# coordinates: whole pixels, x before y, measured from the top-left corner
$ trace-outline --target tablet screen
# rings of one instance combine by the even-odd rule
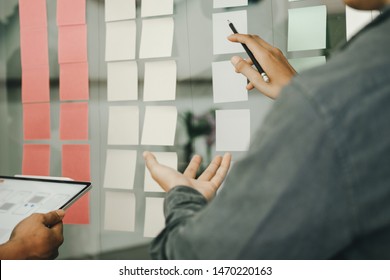
[[[67,208],[75,201],[89,190],[92,185],[88,182],[61,181],[55,180],[48,180],[27,178],[7,177],[0,176],[0,244],[6,242],[16,224],[33,213],[45,213],[54,210]]]

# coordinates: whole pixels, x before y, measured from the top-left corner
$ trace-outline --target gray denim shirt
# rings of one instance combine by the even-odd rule
[[[390,24],[389,9],[385,9],[379,17],[356,36],[324,66],[313,69],[295,78],[284,90],[271,111],[244,159],[235,164],[222,191],[212,202],[208,203],[196,190],[183,186],[176,187],[168,193],[165,202],[166,227],[151,244],[152,258],[164,259],[390,259]]]

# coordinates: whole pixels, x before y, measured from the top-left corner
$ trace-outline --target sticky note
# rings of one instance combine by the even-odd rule
[[[141,3],[141,17],[159,16],[164,15],[169,15],[173,14],[174,1],[172,0],[157,0],[159,1],[151,0],[143,0]]]
[[[172,50],[174,31],[174,21],[172,17],[164,17],[166,18],[146,19],[142,20],[142,30],[140,48],[139,58],[146,58],[169,57],[172,55]]]
[[[107,97],[108,101],[121,101],[138,100],[138,67],[136,61],[121,61],[117,62],[107,62]]]
[[[326,6],[324,5],[320,6],[290,9],[288,11],[288,51],[297,51],[318,49],[322,49],[326,48],[326,35],[327,13]]]
[[[136,17],[136,0],[105,0],[105,20],[106,22],[113,21],[118,21],[122,20],[135,19]]]
[[[157,101],[176,100],[177,69],[176,63],[173,59],[168,61],[145,62],[144,89],[144,101]]]
[[[248,92],[246,88],[247,80],[245,76],[239,73],[236,73],[230,61],[222,61],[220,62],[212,62],[212,75],[213,91],[214,103],[216,103],[246,101],[248,100]]]
[[[173,106],[146,106],[141,145],[152,145],[169,146],[173,146],[175,137],[177,120],[177,108]]]
[[[86,144],[77,144],[73,145],[62,145],[62,176],[70,178],[77,181],[90,181],[90,146]],[[66,224],[89,224],[90,220],[90,208],[89,206],[90,194],[88,193],[78,200],[66,211],[66,215],[63,221]]]
[[[88,62],[82,62],[80,63],[68,63],[60,65],[60,101],[85,100],[89,100],[89,87],[88,66]]]
[[[248,0],[214,0],[214,8],[234,7],[243,6],[247,6],[248,4]]]
[[[90,146],[87,144],[66,144],[62,146],[62,176],[70,178],[77,181],[90,181]]]
[[[144,231],[144,237],[152,237],[150,238],[156,237],[161,230],[165,227],[165,220],[163,208],[164,202],[164,198],[151,197],[147,197],[146,200],[145,208]]]
[[[295,70],[299,73],[305,70],[322,65],[326,63],[326,57],[324,56],[320,56],[316,57],[309,57],[299,58],[289,59],[289,62]]]
[[[41,68],[27,68],[22,71],[22,102],[25,103],[50,102],[50,86],[49,67],[43,67]]]
[[[60,140],[88,140],[88,107],[88,103],[84,102],[79,103],[60,103]]]
[[[70,25],[68,26],[59,26],[58,31],[59,29],[58,50],[59,62],[60,64],[67,63],[87,62],[87,25]]]
[[[44,144],[24,144],[23,147],[22,175],[43,176],[50,176],[50,145]]]
[[[107,191],[105,194],[104,227],[105,230],[117,231],[134,232],[135,227],[136,201],[134,193],[122,192],[117,192]]]
[[[86,24],[86,0],[57,0],[57,26],[70,25],[75,25]]]
[[[50,139],[50,103],[33,103],[29,104],[23,104],[23,120],[24,136],[24,140],[46,140]]]
[[[177,170],[178,166],[178,158],[177,153],[171,152],[153,152],[153,154],[156,158],[159,163],[169,167],[175,170]],[[144,188],[144,191],[147,192],[164,192],[164,191],[159,185],[152,177],[148,169],[145,164]]]
[[[110,106],[109,109],[108,139],[108,145],[138,145],[139,141],[139,108],[136,106]]]
[[[359,31],[365,26],[372,21],[373,17],[372,16],[372,11],[367,11],[357,10],[352,8],[348,6],[346,6],[345,17],[346,15],[346,26],[347,40],[349,40]]]
[[[247,151],[249,147],[250,141],[250,111],[246,109],[241,110],[216,110],[216,151]]]
[[[28,27],[47,27],[47,17],[46,0],[19,0],[19,9],[20,25],[21,29]]]
[[[20,32],[21,61],[22,67],[22,71],[28,68],[49,67],[48,46],[47,27],[38,27],[40,28],[35,28],[21,29]]]
[[[226,38],[233,33],[228,24],[228,20],[233,23],[238,32],[243,34],[247,34],[247,13],[245,9],[241,11],[227,12],[221,13],[217,13],[213,14],[213,50],[214,54],[218,54],[239,53],[245,52],[241,44],[237,43],[232,43]]]
[[[134,188],[134,182],[136,170],[137,151],[131,150],[118,150],[108,149],[107,154],[105,170],[104,184],[104,188],[121,189],[126,189],[130,190]]]
[[[124,21],[110,22],[106,23],[106,61],[112,61],[133,60],[135,59],[136,45],[136,22],[133,20],[128,20]]]

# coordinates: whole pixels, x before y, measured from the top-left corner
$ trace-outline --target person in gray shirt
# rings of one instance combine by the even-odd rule
[[[146,164],[155,180],[168,192],[165,201],[166,228],[152,241],[150,252],[153,258],[160,259],[390,259],[390,18],[390,0],[344,0],[346,4],[354,8],[370,10],[381,10],[381,14],[353,38],[334,56],[325,65],[297,75],[279,50],[269,45],[257,36],[237,34],[230,36],[228,40],[247,44],[272,81],[268,84],[264,83],[258,72],[251,67],[251,62],[238,57],[231,58],[236,71],[245,75],[250,81],[248,89],[255,88],[264,94],[277,100],[252,144],[245,158],[235,164],[225,182],[224,189],[215,197],[216,192],[227,174],[231,158],[229,154],[217,156],[203,174],[196,180],[195,175],[201,159],[196,155],[183,174],[159,164],[150,152],[144,152]]]

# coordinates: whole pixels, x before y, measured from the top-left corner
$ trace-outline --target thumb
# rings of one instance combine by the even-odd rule
[[[47,226],[52,226],[62,221],[63,218],[65,214],[66,213],[62,210],[55,210],[57,211],[52,211],[43,215],[43,223]]]
[[[158,165],[158,163],[155,156],[150,152],[149,151],[145,151],[143,154],[144,159],[147,167],[152,174],[152,170]]]

